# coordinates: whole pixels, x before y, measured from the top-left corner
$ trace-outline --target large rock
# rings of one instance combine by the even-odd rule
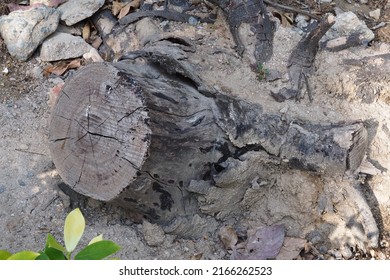
[[[92,15],[104,5],[105,0],[69,0],[57,8],[61,14],[61,20],[65,22],[68,26],[70,26],[90,17]]]
[[[41,49],[40,56],[43,61],[54,61],[72,58],[80,57],[89,52],[93,48],[80,37],[72,35],[67,33],[63,33],[57,32],[48,38],[42,45]]]
[[[8,15],[0,17],[0,33],[3,38],[9,52],[13,56],[22,61],[26,61],[34,52],[44,39],[53,33],[57,28],[60,17],[60,13],[54,9],[44,6],[40,6],[24,11],[16,11],[12,12]]]

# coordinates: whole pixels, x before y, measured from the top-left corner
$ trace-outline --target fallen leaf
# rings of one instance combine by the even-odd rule
[[[125,5],[120,11],[119,16],[118,14],[118,19],[120,19],[127,15],[131,10],[134,10],[140,7],[141,0],[135,0]]]
[[[112,4],[112,14],[115,16],[117,16],[122,8],[127,4],[125,3],[120,2],[116,1],[113,1]]]
[[[91,27],[89,23],[87,21],[83,27],[82,32],[82,36],[85,41],[86,41],[90,38],[91,32]]]
[[[279,253],[276,257],[277,260],[292,260],[297,258],[302,250],[304,250],[307,242],[305,239],[289,237],[286,237],[283,244],[282,248],[281,248]]]
[[[233,227],[231,226],[224,226],[219,230],[218,235],[223,244],[224,244],[225,248],[229,249],[233,249],[236,244],[238,240],[237,234]]]
[[[283,225],[274,225],[252,230],[248,230],[248,239],[245,246],[245,250],[241,250],[234,248],[231,257],[232,260],[262,260],[271,259],[275,258],[278,254],[283,244],[284,239],[285,235],[285,230]]]
[[[291,27],[293,24],[292,14],[280,12],[278,9],[273,8],[272,10],[271,8],[271,12],[274,17],[278,18],[282,26],[287,27]]]
[[[191,260],[199,260],[203,257],[203,253],[199,253],[194,255],[191,257]]]
[[[64,74],[67,70],[72,69],[76,69],[80,67],[81,65],[81,60],[80,58],[69,61],[61,61],[57,63],[53,66],[46,67],[44,70],[44,75],[47,76],[50,74],[54,74],[60,76]]]

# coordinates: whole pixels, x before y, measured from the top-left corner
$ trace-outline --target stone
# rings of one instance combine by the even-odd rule
[[[40,58],[44,61],[54,61],[63,60],[71,58],[75,58],[80,57],[89,52],[92,47],[81,38],[82,37],[72,35],[67,33],[57,33],[57,32],[51,36],[44,41],[41,48],[40,54]]]
[[[75,24],[91,16],[103,6],[105,1],[103,0],[69,0],[57,8],[61,14],[61,21],[65,21],[66,25],[70,26]]]
[[[359,18],[352,12],[345,12],[337,15],[335,24],[333,25],[323,37],[320,42],[321,43],[325,42],[329,42],[333,40],[339,40],[343,39],[343,40],[347,41],[350,36],[354,34],[359,34],[359,41],[362,45],[367,43],[373,40],[375,36],[373,32],[368,28],[364,21],[359,20]]]
[[[376,20],[380,20],[379,19],[381,15],[381,10],[379,9],[377,9],[369,12],[369,16]]]
[[[43,41],[46,38],[50,35],[55,32],[59,23],[60,13],[53,8],[44,6],[40,6],[27,10],[21,11],[15,11],[5,16],[0,17],[0,33],[3,38],[9,52],[12,56],[21,61],[26,61],[34,52]]]
[[[353,253],[350,248],[349,246],[343,246],[340,250],[340,252],[343,258],[346,259],[351,259],[353,257]]]
[[[146,242],[149,246],[157,246],[163,243],[163,242],[165,238],[165,234],[161,227],[156,224],[153,224],[145,220],[142,225],[144,237]]]
[[[4,185],[0,185],[0,194],[4,193],[6,191],[6,187]]]
[[[89,52],[85,53],[82,57],[88,61],[97,62],[101,62],[105,61],[103,59],[95,48],[90,48]]]

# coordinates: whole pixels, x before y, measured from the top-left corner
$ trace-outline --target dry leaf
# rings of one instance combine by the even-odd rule
[[[233,248],[233,252],[231,256],[231,260],[262,260],[271,259],[275,258],[278,254],[283,244],[284,239],[285,235],[285,231],[284,226],[280,225],[275,225],[253,230],[248,230],[248,239],[245,246],[245,250],[240,250],[236,248]]]
[[[120,19],[127,15],[131,10],[134,10],[140,7],[141,0],[135,0],[125,5],[120,11],[119,16],[118,14],[118,19]]]
[[[194,255],[191,257],[191,260],[198,260],[202,259],[203,255],[203,253],[199,253]]]
[[[127,4],[125,3],[120,2],[116,1],[113,1],[112,4],[112,14],[115,16],[117,16],[122,8]]]
[[[282,26],[286,27],[290,27],[293,25],[293,21],[292,16],[291,14],[287,13],[280,12],[280,11],[274,8],[270,10],[272,11],[271,12],[274,17],[278,18],[281,23]]]
[[[57,63],[53,66],[50,66],[44,69],[44,75],[47,76],[50,74],[53,74],[61,76],[62,75],[68,70],[71,69],[76,69],[80,67],[81,65],[81,60],[80,58],[69,61],[61,61]]]
[[[292,260],[297,258],[302,250],[304,250],[305,246],[306,246],[307,242],[305,239],[289,237],[286,237],[283,244],[282,248],[281,248],[279,253],[276,257],[276,259],[281,260]]]
[[[224,244],[225,248],[229,249],[233,249],[236,244],[238,240],[238,238],[236,232],[232,226],[224,226],[219,230],[218,235],[223,244]]]
[[[90,38],[91,32],[91,28],[89,23],[87,22],[86,22],[82,30],[82,36],[85,41],[86,41]]]

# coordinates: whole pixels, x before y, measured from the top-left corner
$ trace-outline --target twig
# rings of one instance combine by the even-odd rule
[[[306,88],[308,95],[309,100],[312,104],[313,100],[313,96],[312,92],[308,79],[307,75],[304,73],[302,73],[305,80]]]
[[[301,14],[306,15],[319,21],[321,20],[321,17],[306,11],[287,6],[272,2],[273,1],[267,0],[263,0],[264,2],[265,3],[272,6],[285,10],[295,12]]]

